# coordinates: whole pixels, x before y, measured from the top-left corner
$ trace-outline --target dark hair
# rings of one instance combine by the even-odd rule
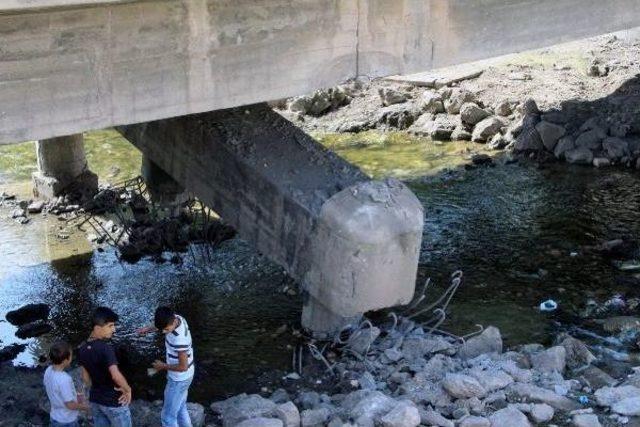
[[[92,321],[92,326],[103,326],[109,323],[113,323],[117,322],[119,318],[117,314],[107,307],[98,307],[94,312],[91,319]]]
[[[165,306],[161,306],[156,309],[155,313],[154,322],[156,328],[161,331],[171,323],[175,318],[175,312],[169,307]]]
[[[62,363],[66,360],[71,356],[71,346],[67,342],[63,341],[57,341],[50,347],[49,352],[49,358],[53,364],[57,365]]]

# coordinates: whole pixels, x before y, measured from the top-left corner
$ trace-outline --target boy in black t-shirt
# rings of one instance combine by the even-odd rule
[[[78,348],[78,361],[81,367],[83,380],[90,390],[89,400],[93,417],[93,425],[97,427],[131,427],[132,423],[129,407],[132,398],[131,389],[118,367],[118,361],[113,346],[109,341],[115,332],[115,323],[118,319],[117,314],[107,307],[98,307],[92,317],[92,324],[93,328],[89,339]]]

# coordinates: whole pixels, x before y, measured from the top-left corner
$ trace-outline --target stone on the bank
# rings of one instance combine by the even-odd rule
[[[492,427],[531,427],[530,423],[526,416],[520,411],[512,407],[508,407],[495,412],[489,418]]]
[[[512,393],[521,398],[527,399],[528,401],[540,403],[545,403],[557,410],[571,411],[581,407],[578,403],[566,397],[560,395],[552,391],[531,384],[519,383],[515,383],[509,387],[509,392]]]
[[[495,134],[499,133],[501,129],[505,126],[504,122],[497,117],[493,116],[485,119],[479,122],[475,127],[472,133],[472,142],[486,142],[492,138]]]
[[[21,325],[15,333],[16,337],[23,339],[29,338],[36,337],[43,335],[50,332],[54,328],[44,320],[38,320],[33,322]]]
[[[420,423],[424,425],[430,426],[445,427],[454,427],[454,422],[446,418],[436,411],[428,408],[420,412]]]
[[[420,414],[417,407],[411,402],[403,401],[399,403],[390,411],[380,419],[380,424],[384,427],[415,427],[419,425],[421,421]]]
[[[496,114],[502,116],[506,116],[504,117],[511,115],[513,111],[512,109],[511,102],[507,100],[504,100],[497,103],[494,108]]]
[[[536,423],[544,423],[548,422],[553,418],[555,413],[554,409],[550,405],[542,403],[543,404],[535,404],[531,405],[530,414],[532,420]]]
[[[568,121],[568,117],[564,112],[556,110],[552,110],[544,113],[541,117],[543,121],[552,123],[558,125],[565,125]]]
[[[625,385],[617,387],[604,387],[597,390],[594,395],[599,406],[611,406],[620,401],[629,398],[640,396],[640,388],[629,385]]]
[[[493,369],[493,370],[472,369],[469,373],[478,381],[487,392],[491,392],[505,388],[514,382],[513,378],[502,370]]]
[[[488,147],[494,150],[499,150],[503,149],[508,146],[510,142],[507,136],[499,133],[492,137],[488,144]]]
[[[496,327],[490,326],[484,330],[481,334],[466,341],[461,347],[458,352],[459,357],[465,360],[472,359],[482,354],[493,353],[502,353],[503,345],[500,332]]]
[[[321,400],[320,394],[314,391],[306,391],[300,393],[297,400],[300,405],[301,405],[302,409],[312,409],[316,407],[320,404]]]
[[[425,91],[420,100],[422,110],[429,113],[435,114],[444,113],[445,111],[444,105],[442,97],[439,93],[429,91]]]
[[[536,125],[536,129],[541,139],[544,146],[548,151],[553,152],[560,138],[564,136],[566,132],[565,128],[562,126],[544,121],[541,121]]]
[[[535,115],[540,114],[540,111],[535,100],[531,98],[527,98],[520,106],[520,111],[523,116],[535,114]]]
[[[374,377],[370,372],[366,371],[359,377],[358,382],[361,388],[367,390],[374,390],[377,388],[376,381]]]
[[[203,427],[205,420],[205,408],[201,404],[189,402],[187,405],[187,409],[193,427]]]
[[[533,123],[526,123],[529,120],[534,121],[534,118],[525,118],[525,122],[523,126],[521,131],[516,138],[515,146],[514,147],[515,151],[520,152],[539,151],[543,149],[544,145],[540,136]]]
[[[337,87],[324,90],[316,90],[313,94],[298,97],[293,99],[289,105],[289,111],[315,116],[319,116],[331,110],[347,104],[350,102],[351,98],[344,88]]]
[[[573,369],[590,364],[597,359],[590,351],[586,345],[581,341],[568,335],[560,343],[565,349],[567,367],[568,366]]]
[[[404,104],[392,105],[380,109],[376,115],[375,122],[381,125],[402,130],[406,129],[413,125],[419,113],[413,105],[408,103],[402,103]]]
[[[601,147],[603,139],[606,137],[606,133],[601,129],[597,128],[584,132],[578,136],[575,142],[575,147],[591,150],[599,150]]]
[[[610,407],[613,411],[619,414],[627,416],[640,416],[640,395],[636,395],[635,397],[629,397],[616,402]]]
[[[488,418],[477,416],[467,416],[459,423],[459,427],[491,427],[491,423]]]
[[[611,161],[607,158],[601,157],[597,157],[593,159],[592,163],[594,167],[599,168],[607,167],[611,165]]]
[[[587,165],[591,165],[593,160],[593,155],[592,151],[586,148],[577,148],[568,150],[564,154],[565,159],[569,164]]]
[[[231,427],[243,421],[255,418],[262,418],[271,416],[276,407],[275,403],[256,394],[250,395],[242,394],[223,401],[215,402],[211,405],[211,409],[215,412],[220,414],[222,418],[224,427]],[[282,425],[281,421],[277,421]]]
[[[524,369],[517,366],[515,361],[511,360],[507,360],[500,363],[500,368],[512,377],[515,381],[525,383],[531,382],[533,378],[533,372],[529,369]]]
[[[353,351],[359,354],[364,355],[369,349],[375,340],[377,339],[380,334],[380,329],[375,326],[371,328],[360,329],[350,336],[347,343],[347,347]]]
[[[555,346],[531,356],[531,361],[533,368],[541,372],[549,373],[552,372],[556,372],[563,373],[566,366],[566,351],[564,347],[560,346]]]
[[[579,374],[578,378],[585,384],[594,390],[599,389],[603,387],[611,387],[617,384],[617,380],[616,380],[608,374],[597,367],[592,365],[589,365],[579,370]]]
[[[11,213],[10,215],[12,219],[14,219],[26,217],[26,210],[21,208],[15,208]]]
[[[373,420],[381,415],[385,414],[391,410],[396,404],[395,400],[378,391],[359,390],[346,396],[342,403],[342,407],[351,418],[356,420],[363,417]]]
[[[328,408],[320,408],[318,409],[309,409],[302,411],[300,415],[301,423],[301,427],[319,427],[323,425],[328,421],[331,414]]]
[[[383,106],[388,106],[392,105],[406,102],[408,99],[407,95],[397,90],[390,88],[379,88],[379,95],[381,99]]]
[[[13,325],[18,326],[38,320],[45,320],[49,317],[50,307],[46,304],[41,303],[39,304],[28,304],[16,310],[9,311],[6,315],[6,320]]]
[[[466,102],[468,103],[464,103],[460,109],[460,117],[462,122],[468,125],[473,126],[490,116],[490,113],[485,110],[481,108],[476,104],[471,102]]]
[[[446,375],[442,383],[445,390],[452,396],[456,398],[461,398],[482,397],[486,395],[486,391],[476,379],[470,376],[462,374],[451,373]]]
[[[572,419],[572,425],[575,427],[601,427],[601,424],[598,419],[597,415],[591,414],[575,414]]]
[[[300,426],[301,421],[301,417],[297,407],[293,402],[290,401],[285,403],[278,405],[274,411],[275,416],[282,421],[284,427],[296,427]]]
[[[402,352],[396,348],[394,347],[395,348],[390,348],[385,350],[384,352],[384,356],[391,362],[396,362],[398,361],[404,357]]]
[[[10,361],[14,359],[23,351],[24,351],[27,346],[26,344],[13,344],[0,349],[0,363]]]
[[[461,109],[462,105],[468,102],[476,102],[476,98],[475,94],[467,90],[459,89],[457,88],[452,90],[450,96],[445,100],[444,104],[446,112],[450,114],[459,114]]]
[[[451,136],[456,127],[455,121],[450,117],[446,115],[440,115],[436,117],[432,124],[431,129],[429,136],[436,141],[446,141],[451,140]]]
[[[43,210],[45,203],[44,201],[34,201],[28,205],[27,209],[28,213],[35,214],[39,213]]]
[[[238,423],[229,425],[235,427],[283,427],[283,424],[281,420],[277,419],[262,417],[258,417],[254,418],[248,419]]]
[[[602,147],[607,158],[612,161],[616,161],[627,155],[629,151],[629,146],[628,142],[622,139],[614,137],[610,137],[605,139],[602,143]]]
[[[455,128],[451,135],[451,140],[456,141],[470,141],[472,137],[472,135],[464,126],[460,124]]]

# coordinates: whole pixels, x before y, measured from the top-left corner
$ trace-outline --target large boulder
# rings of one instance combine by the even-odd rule
[[[575,147],[591,150],[599,150],[601,147],[603,139],[606,137],[606,133],[600,128],[596,128],[584,132],[578,136],[575,142]]]
[[[460,117],[462,122],[467,125],[473,126],[480,122],[491,115],[489,112],[481,108],[475,103],[468,102],[468,103],[463,104],[460,110]]]
[[[618,161],[629,154],[629,145],[627,141],[619,138],[614,137],[610,137],[605,139],[602,144],[602,148],[607,158],[612,161]]]
[[[594,395],[599,406],[611,406],[618,402],[628,398],[631,398],[640,396],[640,388],[630,385],[625,385],[617,387],[604,387],[597,390]]]
[[[53,328],[50,324],[45,321],[40,320],[33,322],[22,325],[19,327],[15,334],[17,338],[23,339],[40,336],[49,333]]]
[[[211,409],[215,412],[221,415],[223,423],[223,427],[230,427],[235,426],[243,421],[258,418],[269,418],[275,411],[276,407],[275,403],[256,394],[252,395],[241,394],[223,401],[215,402],[211,405]],[[277,421],[282,425],[281,421]]]
[[[475,127],[472,134],[472,141],[476,142],[485,143],[489,140],[501,130],[506,124],[500,118],[493,116],[485,119],[479,122]]]
[[[442,96],[438,92],[426,91],[421,95],[420,102],[422,111],[429,113],[435,114],[444,113],[445,111],[443,100]]]
[[[558,159],[563,160],[567,151],[575,148],[575,140],[570,136],[565,136],[559,140],[554,149],[554,156]]]
[[[544,373],[550,373],[554,372],[563,373],[566,366],[566,349],[562,346],[556,346],[535,354],[530,357],[533,368]]]
[[[536,128],[539,121],[539,116],[532,114],[525,116],[522,120],[522,124],[521,129],[514,129],[516,135],[516,140],[514,148],[515,152],[526,152],[539,151],[545,148],[539,133]]]
[[[451,136],[456,127],[456,123],[454,119],[450,116],[442,115],[437,116],[432,124],[431,130],[429,135],[433,140],[438,141],[446,141],[451,140]]]
[[[564,347],[566,355],[566,360],[567,364],[570,368],[574,369],[590,364],[597,359],[590,351],[586,345],[581,341],[573,337],[566,335],[561,341],[560,345]]]
[[[413,125],[416,119],[419,115],[419,111],[411,104],[405,103],[403,104],[392,105],[379,109],[375,118],[375,122],[379,125],[402,130],[406,129]]]
[[[468,339],[461,347],[458,352],[458,356],[463,359],[466,360],[474,358],[482,354],[493,353],[502,353],[503,347],[502,339],[499,329],[490,325],[478,336]]]
[[[636,396],[634,397],[629,397],[621,400],[613,404],[611,408],[615,412],[622,415],[629,416],[640,416],[640,396]]]
[[[445,100],[444,104],[446,112],[450,114],[459,114],[462,107],[464,103],[471,102],[476,102],[477,99],[475,94],[467,90],[457,88],[452,90],[450,96]]]
[[[301,422],[301,417],[298,409],[293,402],[289,401],[289,402],[284,403],[277,406],[274,412],[274,416],[281,420],[283,424],[283,427],[299,427]]]
[[[368,421],[373,422],[393,409],[397,404],[395,400],[378,391],[359,390],[346,396],[342,403],[342,407],[346,415],[355,420],[362,419],[362,421]]]
[[[585,165],[591,165],[594,157],[592,151],[586,148],[574,148],[576,149],[567,150],[564,154],[565,159],[568,163],[572,164]]]
[[[388,106],[396,104],[404,103],[408,100],[408,96],[404,93],[392,88],[379,88],[379,95],[383,106]]]
[[[540,121],[536,126],[536,129],[541,139],[543,144],[547,151],[553,152],[560,138],[564,136],[566,132],[565,128],[562,126],[544,121]]]
[[[49,317],[50,307],[46,304],[28,304],[16,310],[9,311],[6,316],[6,320],[13,325],[18,326],[38,320],[45,320]]]
[[[543,403],[539,404],[532,404],[530,408],[530,415],[532,420],[537,423],[545,423],[550,421],[554,417],[555,411],[550,405]]]

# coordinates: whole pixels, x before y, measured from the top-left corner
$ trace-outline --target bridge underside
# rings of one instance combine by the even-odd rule
[[[379,76],[417,72],[633,27],[640,26],[640,2],[631,0],[268,0],[2,0],[0,6],[0,144],[62,136],[90,130],[246,105],[308,93],[315,89],[333,86],[355,76]]]
[[[332,333],[356,319],[366,311],[408,303],[413,295],[423,224],[423,209],[411,191],[399,181],[372,181],[359,170],[323,147],[298,128],[265,105],[252,106],[119,127],[119,131],[149,159],[214,210],[262,253],[286,268],[289,274],[300,282],[306,294],[302,325],[318,333]]]

